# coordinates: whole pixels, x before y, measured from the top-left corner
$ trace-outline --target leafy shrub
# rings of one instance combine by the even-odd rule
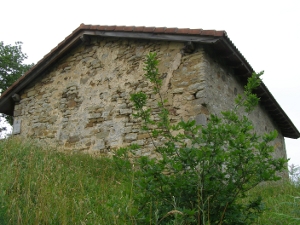
[[[142,92],[130,95],[136,112],[133,116],[140,118],[143,122],[142,129],[149,133],[153,141],[154,151],[158,152],[161,157],[157,158],[151,158],[147,156],[142,156],[137,159],[138,170],[135,176],[136,188],[135,202],[139,205],[138,224],[252,224],[265,209],[260,196],[243,203],[237,200],[246,197],[248,191],[264,181],[275,181],[281,178],[276,173],[284,170],[287,160],[280,158],[275,159],[271,156],[274,149],[269,143],[276,138],[278,132],[274,131],[259,136],[255,131],[252,123],[246,116],[242,116],[237,112],[242,109],[249,114],[257,105],[260,99],[251,92],[261,84],[260,75],[255,73],[249,78],[243,95],[238,95],[235,102],[236,107],[219,115],[211,115],[206,126],[196,125],[196,121],[181,121],[175,125],[170,122],[167,108],[160,92],[162,81],[157,67],[158,63],[155,53],[148,53],[145,65],[145,75],[153,85],[153,91],[158,96],[159,120],[153,120],[151,108],[147,108],[147,95]],[[134,153],[137,145],[128,149]],[[122,155],[126,152],[122,149]]]

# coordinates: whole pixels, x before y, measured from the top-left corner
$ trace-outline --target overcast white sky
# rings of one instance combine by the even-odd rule
[[[39,60],[81,24],[108,25],[160,26],[186,28],[196,28],[222,30],[226,30],[229,37],[245,57],[256,72],[264,70],[263,81],[281,106],[299,130],[300,126],[300,78],[299,74],[300,30],[300,0],[286,0],[282,1],[276,0],[243,0],[186,0],[182,1],[172,0],[86,0],[82,1],[76,0],[54,0],[50,1],[34,0],[7,0],[1,2],[0,25],[0,41],[4,41],[4,44],[12,44],[16,41],[23,41],[23,52],[27,53],[28,57],[27,63],[35,63]],[[291,162],[300,166],[300,139],[286,139],[287,152]]]

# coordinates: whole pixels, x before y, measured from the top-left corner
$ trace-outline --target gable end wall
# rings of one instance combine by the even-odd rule
[[[242,93],[242,87],[231,73],[210,58],[201,47],[195,53],[183,56],[180,51],[184,47],[183,43],[173,42],[136,40],[114,39],[98,39],[94,38],[88,45],[79,46],[58,62],[41,78],[21,93],[21,102],[15,106],[14,117],[21,120],[21,135],[41,139],[53,146],[61,147],[66,150],[81,151],[93,154],[108,153],[113,149],[132,143],[136,143],[144,147],[138,153],[143,155],[151,154],[152,145],[149,136],[139,129],[139,121],[131,117],[132,105],[129,99],[131,94],[142,90],[148,94],[149,104],[156,108],[155,100],[158,97],[153,94],[151,85],[143,76],[144,57],[151,51],[157,52],[160,61],[159,70],[164,80],[162,89],[165,97],[167,99],[172,121],[175,122],[181,119],[196,119],[200,124],[205,124],[210,113],[218,113],[232,107],[236,93]],[[253,115],[258,132],[270,131],[277,128],[261,106]],[[285,156],[284,139],[280,133],[274,144],[276,148],[276,156]]]

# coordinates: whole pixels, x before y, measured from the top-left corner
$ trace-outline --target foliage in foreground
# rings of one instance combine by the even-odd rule
[[[65,225],[72,224],[76,225],[117,224],[123,225],[127,224],[140,225],[137,216],[138,203],[132,201],[131,195],[137,195],[137,188],[131,185],[134,174],[126,162],[118,161],[117,166],[112,160],[76,154],[71,155],[55,152],[49,148],[45,149],[28,140],[21,140],[14,138],[0,140],[0,225],[25,225],[32,224]],[[300,216],[300,187],[288,182],[269,184],[257,187],[249,192],[250,197],[255,196],[263,196],[266,210],[255,224],[268,225],[283,225],[288,224],[295,225],[299,224]]]
[[[284,170],[287,162],[284,158],[273,159],[272,154],[275,148],[270,144],[277,136],[276,131],[260,135],[255,132],[252,122],[245,116],[240,116],[239,111],[244,110],[245,114],[253,112],[259,101],[258,97],[251,92],[260,85],[262,73],[253,75],[249,78],[243,95],[237,95],[235,109],[223,112],[221,116],[211,115],[206,126],[196,125],[195,121],[181,121],[175,125],[171,124],[168,115],[168,111],[160,91],[162,83],[157,67],[158,63],[155,53],[149,53],[145,65],[145,75],[153,85],[153,92],[157,95],[159,112],[159,120],[154,120],[151,109],[147,107],[147,95],[142,92],[130,95],[136,112],[135,117],[140,118],[144,121],[142,128],[152,136],[154,150],[160,154],[161,158],[152,158],[145,156],[138,159],[139,170],[136,179],[136,184],[139,189],[138,194],[133,197],[138,204],[140,224],[252,224],[263,213],[264,209],[261,196],[256,196],[246,201],[240,201],[247,198],[247,192],[262,182],[279,180],[277,173]],[[132,146],[132,153],[139,146]]]

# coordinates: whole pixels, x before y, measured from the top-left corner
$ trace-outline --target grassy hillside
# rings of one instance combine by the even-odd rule
[[[133,173],[130,169],[120,168],[112,160],[105,158],[99,158],[78,154],[65,154],[42,147],[32,141],[24,141],[14,138],[4,140],[0,140],[0,224],[14,224],[78,224],[82,225],[89,224],[138,224],[134,216],[137,210],[131,197],[134,193],[133,181]],[[286,182],[281,182],[280,184],[264,185],[251,192],[252,195],[261,195],[265,201],[267,210],[256,224],[300,224],[300,186]]]
[[[128,209],[130,206],[130,194],[131,184],[127,179],[132,174],[123,174],[109,159],[103,158],[94,158],[90,156],[76,154],[72,155],[68,155],[40,148],[34,143],[29,141],[25,142],[17,139],[0,140],[0,172],[1,176],[0,185],[0,224],[101,224],[126,224]]]

